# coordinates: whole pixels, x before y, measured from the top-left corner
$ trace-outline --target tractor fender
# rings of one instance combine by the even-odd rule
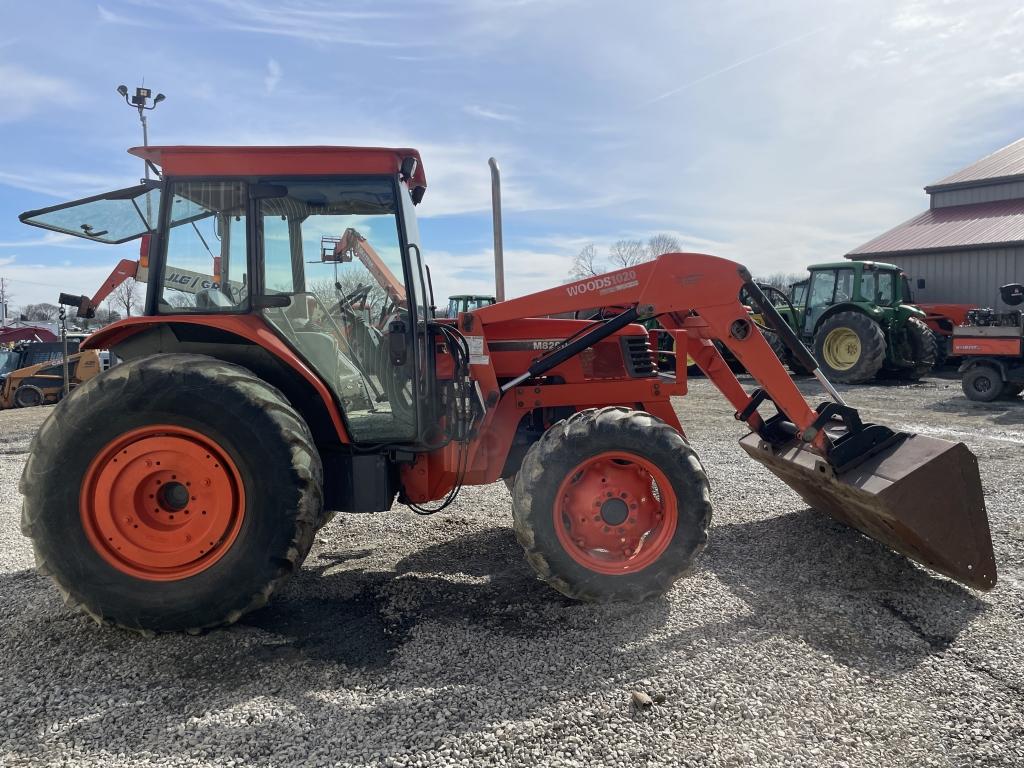
[[[895,314],[895,320],[896,324],[904,324],[909,317],[917,317],[923,321],[927,318],[927,313],[915,306],[907,304],[902,304],[894,308]]]
[[[976,367],[983,365],[996,369],[1004,382],[1008,380],[1008,371],[1005,362],[995,357],[983,357],[971,357],[965,360],[958,368],[958,373],[963,374]]]
[[[812,336],[816,334],[822,324],[829,318],[841,312],[857,312],[867,317],[874,322],[881,324],[880,320],[884,313],[880,310],[868,310],[858,304],[851,302],[843,302],[829,307],[817,320],[813,330]]]
[[[133,317],[118,321],[90,335],[81,345],[81,349],[109,349],[125,360],[151,354],[169,352],[188,352],[210,356],[247,367],[269,383],[281,390],[308,423],[318,443],[347,444],[351,442],[340,408],[333,394],[322,378],[259,317],[252,315],[169,315]]]

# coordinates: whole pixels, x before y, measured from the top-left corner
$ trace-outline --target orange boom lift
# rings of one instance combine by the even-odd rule
[[[995,585],[996,571],[976,459],[964,445],[866,423],[841,397],[741,265],[708,254],[670,253],[647,263],[436,320],[414,214],[427,186],[418,152],[411,149],[328,147],[153,147],[131,151],[163,169],[161,181],[21,215],[26,223],[113,244],[147,236],[148,288],[145,316],[122,320],[89,337],[88,346],[108,348],[125,362],[75,390],[44,423],[24,471],[25,529],[43,566],[66,592],[96,618],[147,630],[195,629],[229,623],[263,602],[307,555],[314,532],[336,512],[384,512],[397,500],[425,515],[450,506],[462,486],[505,480],[512,490],[512,523],[532,567],[551,587],[580,600],[638,600],[661,594],[690,569],[707,541],[712,511],[707,477],[670,400],[687,393],[685,364],[661,373],[643,320],[654,318],[722,393],[749,432],[739,444],[809,503],[941,574],[983,590]],[[830,398],[814,408],[806,402],[739,299],[741,291],[823,386]],[[730,371],[715,342],[736,356],[757,383],[749,390]],[[344,293],[344,270],[365,265],[375,283]],[[593,321],[551,317],[600,307]],[[374,321],[358,307],[382,307]],[[156,226],[141,211],[159,210]],[[217,270],[201,273],[213,255]]]

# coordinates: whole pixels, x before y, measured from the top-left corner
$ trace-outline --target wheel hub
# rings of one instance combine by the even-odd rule
[[[823,355],[827,364],[834,370],[848,370],[856,364],[861,355],[861,344],[860,339],[854,331],[848,328],[835,328],[826,335],[823,345]]]
[[[180,511],[186,508],[190,499],[190,495],[188,490],[184,484],[176,481],[172,481],[161,486],[158,495],[158,503],[170,511]]]
[[[103,448],[86,471],[80,495],[80,513],[87,538],[100,556],[117,570],[140,579],[163,581],[188,578],[210,567],[227,552],[239,532],[244,517],[245,501],[241,477],[233,461],[213,440],[195,431],[172,425],[156,425],[126,432]]]
[[[601,504],[601,517],[604,522],[611,526],[618,526],[625,522],[629,514],[629,508],[625,501],[620,498],[611,498]]]
[[[633,573],[652,564],[667,548],[675,532],[677,513],[675,496],[664,474],[651,462],[635,454],[615,452],[600,454],[583,462],[570,472],[559,488],[554,511],[556,533],[563,548],[575,561],[596,572],[614,575]]]

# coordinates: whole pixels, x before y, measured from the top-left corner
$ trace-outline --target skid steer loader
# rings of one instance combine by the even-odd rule
[[[742,265],[706,254],[667,253],[650,262],[435,320],[414,212],[427,187],[420,155],[413,149],[321,147],[176,147],[131,149],[163,174],[161,180],[25,214],[23,222],[100,243],[144,242],[135,277],[148,280],[145,315],[120,321],[90,336],[84,347],[109,349],[124,362],[73,391],[45,421],[33,443],[22,480],[24,532],[33,542],[40,568],[96,620],[146,631],[193,630],[229,623],[262,604],[307,555],[315,532],[335,512],[384,512],[397,500],[423,515],[446,508],[465,484],[511,483],[513,528],[537,576],[573,599],[636,601],[661,594],[691,569],[707,540],[712,508],[707,477],[669,400],[687,393],[685,363],[661,373],[643,320],[654,317],[721,392],[750,431],[739,444],[809,503],[941,574],[982,590],[994,586],[996,571],[976,458],[964,445],[866,423],[842,399]],[[815,409],[809,406],[739,299],[741,290],[831,396]],[[370,244],[378,257],[372,283],[351,288],[345,270],[366,270],[358,253],[321,244],[346,232],[350,243]],[[722,343],[758,382],[750,392],[735,378],[714,342]],[[611,315],[589,320],[550,318],[598,306],[616,308]]]

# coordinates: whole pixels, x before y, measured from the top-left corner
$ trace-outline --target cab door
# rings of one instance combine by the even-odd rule
[[[409,277],[396,179],[389,177],[323,179],[263,179],[260,188],[278,190],[257,200],[258,242],[262,255],[261,298],[258,302],[265,320],[317,371],[341,403],[352,440],[362,443],[411,443],[419,437],[415,340],[420,318],[417,286]]]
[[[807,292],[807,301],[804,313],[804,321],[802,332],[805,337],[813,335],[815,327],[819,318],[833,302],[836,285],[836,272],[832,270],[812,271]]]

